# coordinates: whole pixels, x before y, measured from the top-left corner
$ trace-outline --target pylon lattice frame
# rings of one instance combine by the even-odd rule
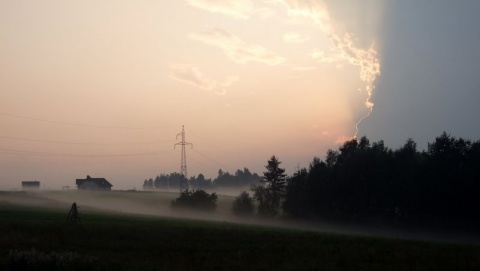
[[[182,146],[181,155],[181,174],[183,178],[183,179],[180,183],[180,191],[183,191],[188,189],[189,188],[187,172],[186,153],[185,145],[190,145],[192,149],[193,148],[193,144],[185,141],[185,134],[184,127],[182,124],[182,132],[176,135],[177,140],[180,135],[181,137],[181,142],[174,144],[174,150],[177,145],[181,145]]]
[[[71,207],[69,214],[66,221],[66,224],[71,225],[80,225],[81,223],[80,217],[78,211],[76,203],[74,202]]]

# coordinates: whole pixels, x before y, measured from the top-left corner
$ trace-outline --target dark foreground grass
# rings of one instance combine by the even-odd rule
[[[217,270],[423,270],[480,270],[480,246],[451,244],[327,234],[304,231],[189,220],[111,215],[89,212],[81,213],[82,227],[68,227],[64,224],[68,211],[63,212],[45,209],[35,209],[4,204],[0,204],[0,270]]]

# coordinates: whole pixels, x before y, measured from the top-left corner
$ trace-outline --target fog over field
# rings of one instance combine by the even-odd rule
[[[215,213],[210,215],[204,213],[184,212],[174,212],[170,207],[171,201],[178,197],[178,192],[137,192],[115,191],[108,192],[94,191],[71,191],[44,191],[36,193],[26,193],[20,192],[2,194],[0,201],[22,205],[39,207],[43,207],[68,210],[74,201],[80,209],[87,211],[95,211],[115,213],[156,216],[194,218],[201,219],[220,220],[233,219],[230,210],[226,207],[231,205],[232,200],[232,196],[220,196],[218,201],[219,205]]]
[[[17,256],[35,252],[31,258],[79,253],[82,257],[94,255],[99,261],[77,270],[283,270],[480,270],[480,63],[480,0],[284,0],[76,1],[0,0],[0,257],[0,270],[56,270],[29,265],[29,256],[13,265]],[[73,270],[59,266],[54,256],[51,264],[62,270]],[[98,264],[114,259],[106,268]],[[76,207],[82,224],[79,230]]]
[[[239,217],[234,215],[231,210],[234,197],[220,194],[217,203],[217,209],[212,213],[181,210],[173,210],[170,205],[171,201],[178,197],[178,192],[172,192],[158,191],[154,192],[120,191],[103,192],[97,191],[46,191],[30,193],[20,192],[10,192],[0,191],[0,204],[10,204],[40,208],[47,208],[65,212],[66,219],[72,203],[76,201],[81,219],[83,213],[106,213],[110,214],[144,216],[201,220],[254,225],[331,233],[354,235],[377,236],[390,238],[413,239],[442,242],[480,244],[480,236],[473,236],[468,233],[424,230],[413,229],[409,230],[404,229],[400,230],[390,228],[357,226],[350,226],[321,222],[323,221],[309,222],[296,221],[285,219],[269,219],[256,216],[248,217]]]

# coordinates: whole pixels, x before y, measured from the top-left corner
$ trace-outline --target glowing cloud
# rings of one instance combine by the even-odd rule
[[[361,48],[354,43],[355,39],[351,33],[338,31],[325,3],[321,0],[265,0],[261,1],[243,0],[187,0],[190,5],[210,12],[225,15],[239,19],[249,19],[254,15],[266,19],[273,16],[273,9],[265,8],[265,4],[285,8],[290,19],[286,22],[303,21],[305,18],[312,21],[314,26],[318,28],[321,35],[326,36],[332,43],[332,47],[328,50],[314,50],[310,58],[321,63],[331,64],[341,69],[344,65],[351,65],[359,67],[359,79],[365,83],[365,87],[359,89],[367,95],[364,104],[368,112],[356,122],[354,138],[359,133],[359,126],[364,119],[370,116],[373,110],[374,104],[371,100],[375,86],[375,82],[380,74],[380,63],[376,51],[373,47],[367,48]],[[192,39],[220,48],[227,57],[236,63],[245,64],[249,62],[258,62],[270,65],[278,65],[285,62],[285,58],[261,45],[248,43],[229,32],[219,28],[212,28],[204,31],[191,33],[187,36]],[[283,35],[283,42],[300,44],[311,40],[310,37],[296,32],[289,32]],[[313,71],[315,67],[307,65],[292,67],[292,71],[301,72]]]
[[[273,16],[274,14],[273,10],[272,10],[268,8],[257,8],[259,9],[255,9],[254,12],[259,18],[263,19],[267,19]]]
[[[216,46],[223,50],[226,56],[233,61],[241,64],[245,64],[250,61],[264,63],[268,65],[277,65],[284,62],[284,58],[260,45],[252,45],[247,43],[238,37],[222,29],[210,29],[208,30],[189,34],[188,37],[195,40],[200,41],[206,44]]]
[[[251,0],[188,0],[187,2],[192,6],[198,8],[214,13],[218,13],[240,19],[247,19],[253,11],[253,5]]]
[[[290,32],[292,33],[288,33],[283,36],[283,40],[286,42],[293,43],[302,43],[307,42],[310,38],[307,36],[297,33],[296,33]]]
[[[181,82],[186,83],[195,87],[203,90],[216,92],[218,94],[222,95],[226,94],[226,88],[230,87],[234,82],[238,81],[238,76],[230,76],[222,82],[217,81],[207,78],[194,66],[190,65],[175,64],[170,66],[171,70],[169,75],[171,79]]]
[[[317,51],[312,54],[312,57],[322,62],[333,63],[341,61],[345,61],[353,65],[360,67],[360,78],[366,85],[364,89],[367,95],[365,105],[369,112],[356,123],[356,132],[354,138],[358,133],[358,127],[361,122],[371,114],[374,105],[371,100],[374,88],[374,83],[376,79],[380,74],[380,65],[377,53],[373,48],[365,49],[358,48],[354,46],[352,35],[348,33],[340,35],[336,32],[325,4],[319,1],[301,0],[280,0],[277,2],[287,6],[289,16],[305,16],[311,18],[320,29],[333,41],[335,48],[331,49],[334,53],[331,55],[327,55],[323,52]]]
[[[343,58],[340,54],[330,53],[332,54],[327,54],[323,51],[319,50],[315,50],[311,55],[313,59],[320,61],[318,62],[327,63],[336,63],[343,60]]]
[[[329,14],[326,7],[324,3],[320,1],[300,0],[279,0],[276,2],[283,4],[287,7],[288,13],[291,16],[303,16],[311,18],[325,33],[329,34],[333,32],[333,28]]]
[[[293,70],[296,71],[304,71],[302,72],[312,71],[316,69],[316,67],[314,66],[304,66],[300,67],[294,67]]]
[[[191,6],[213,13],[217,13],[238,19],[249,19],[253,15],[255,15],[262,19],[266,19],[272,16],[273,12],[271,9],[263,7],[254,7],[253,1],[249,0],[189,0],[187,1]]]

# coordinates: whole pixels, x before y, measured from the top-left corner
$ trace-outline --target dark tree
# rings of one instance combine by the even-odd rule
[[[240,195],[236,197],[233,203],[232,210],[234,214],[242,216],[251,215],[253,214],[254,210],[254,202],[253,198],[251,198],[248,192],[244,191],[240,194]]]
[[[254,194],[253,197],[258,203],[258,214],[264,216],[266,216],[271,215],[272,211],[271,210],[271,206],[270,201],[271,203],[271,195],[267,189],[267,188],[261,185],[253,185],[251,188]]]
[[[190,177],[189,182],[190,186],[194,188],[195,189],[207,189],[211,188],[212,184],[212,183],[211,179],[206,179],[204,175],[203,174],[199,174],[196,178],[195,176]]]
[[[300,171],[289,177],[283,207],[285,214],[292,217],[310,218],[339,222],[382,225],[391,224],[398,226],[412,226],[442,228],[449,228],[477,230],[480,225],[480,198],[478,194],[480,187],[480,141],[473,142],[444,133],[429,144],[427,151],[419,152],[416,144],[411,138],[399,149],[391,150],[385,146],[383,141],[371,143],[366,137],[347,141],[336,151],[328,150],[325,162],[315,157],[308,170]],[[268,201],[268,193],[262,199]]]
[[[188,189],[181,192],[179,197],[171,202],[171,206],[174,208],[192,209],[204,211],[214,211],[217,207],[216,203],[218,196],[214,193],[210,194],[202,190],[188,190]]]
[[[175,172],[174,173],[166,174],[161,174],[157,176],[153,182],[153,184],[154,188],[159,189],[166,189],[179,188],[181,183],[185,182],[185,179],[183,175],[179,173]]]
[[[153,183],[153,179],[151,178],[149,179],[144,181],[143,188],[145,190],[152,190],[154,188]]]
[[[297,218],[308,217],[311,212],[311,204],[308,191],[309,187],[308,186],[308,173],[306,169],[301,169],[292,176],[288,178],[286,188],[285,201],[283,205],[283,209],[286,215]]]
[[[261,181],[264,184],[266,195],[263,195],[264,201],[265,206],[261,207],[267,210],[265,214],[273,216],[277,214],[279,210],[281,201],[284,197],[285,193],[286,179],[285,169],[278,167],[281,163],[274,155],[267,162],[266,166],[267,171],[263,173],[264,175]]]
[[[218,172],[217,178],[213,180],[213,186],[218,188],[222,187],[235,188],[246,188],[252,185],[258,184],[261,179],[262,178],[255,173],[252,174],[248,169],[249,168],[244,168],[243,171],[239,169],[233,175],[220,169]]]
[[[217,178],[213,181],[215,186],[218,187],[232,187],[234,184],[234,176],[228,172],[224,172],[223,170],[219,169]]]
[[[429,143],[425,158],[424,173],[429,178],[422,183],[424,183],[422,192],[424,212],[428,214],[423,217],[440,224],[444,223],[442,217],[448,217],[453,221],[458,221],[465,220],[465,216],[470,216],[472,209],[477,207],[466,203],[469,201],[469,190],[473,188],[469,182],[467,173],[469,172],[468,154],[471,149],[471,141],[453,137],[444,132],[441,136],[437,137],[433,143]],[[469,213],[464,211],[469,209]]]

